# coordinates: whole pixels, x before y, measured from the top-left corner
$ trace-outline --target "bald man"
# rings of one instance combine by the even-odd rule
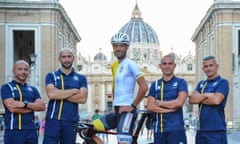
[[[78,123],[79,119],[78,105],[86,103],[88,91],[87,90],[87,80],[85,76],[78,73],[72,68],[73,63],[74,59],[74,54],[72,48],[61,48],[58,59],[62,67],[54,72],[49,72],[46,76],[46,92],[49,99],[48,107],[46,117],[46,123],[43,144],[71,144],[75,143],[75,139],[74,126]]]
[[[29,64],[23,60],[19,60],[15,62],[12,72],[15,78],[10,82],[3,84],[1,88],[1,96],[5,110],[4,121],[5,121],[5,125],[4,144],[21,144],[25,143],[38,144],[38,138],[37,131],[36,127],[34,123],[34,111],[45,111],[45,104],[36,88],[27,83],[27,79],[29,74]]]

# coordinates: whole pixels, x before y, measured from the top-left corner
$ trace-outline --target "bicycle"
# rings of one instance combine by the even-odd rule
[[[86,136],[84,133],[84,131],[90,128],[92,128],[96,134],[98,133],[114,135],[117,135],[117,132],[109,131],[100,131],[93,129],[93,125],[88,123],[81,122],[79,123],[75,126],[75,130],[76,136],[78,133],[80,137],[84,140],[83,144],[96,144],[91,137]],[[140,119],[138,123],[137,127],[135,127],[132,135],[133,139],[132,144],[137,144],[137,139],[138,141],[139,134],[141,130],[145,120],[151,116],[152,112],[151,112],[144,110],[139,110],[137,114],[141,114]],[[150,143],[148,144],[152,144],[154,143]]]

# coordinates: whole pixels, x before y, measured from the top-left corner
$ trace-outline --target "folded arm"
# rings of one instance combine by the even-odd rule
[[[167,108],[161,107],[159,105],[158,99],[157,101],[153,96],[148,96],[147,107],[148,110],[153,112],[162,113],[167,113],[176,111],[176,109]]]
[[[75,94],[74,95],[67,98],[66,99],[66,100],[76,103],[85,104],[87,100],[88,95],[88,91],[87,88],[83,87],[84,88],[80,88],[79,92]]]
[[[46,90],[48,98],[50,99],[59,100],[65,99],[77,94],[78,92],[79,94],[79,89],[71,89],[65,90],[57,89],[56,86],[55,88],[53,84],[50,84],[46,86]]]
[[[177,98],[169,101],[162,101],[158,100],[158,103],[159,107],[169,109],[177,109],[183,107],[184,104],[187,96],[187,92],[183,91],[181,92],[179,92]]]
[[[204,95],[208,98],[206,99],[201,103],[208,105],[218,105],[223,101],[224,97],[225,96],[221,93],[206,93],[202,94]]]
[[[206,98],[207,100],[207,96],[203,95],[201,95],[198,91],[194,91],[190,94],[189,99],[189,103],[192,104],[198,104],[202,103]]]
[[[27,106],[25,107],[28,109],[30,109],[34,111],[44,111],[45,109],[45,103],[42,99],[38,98],[40,99],[37,99],[33,102],[28,102]]]
[[[190,95],[189,102],[189,103],[194,104],[201,104],[212,105],[216,105],[220,104],[223,100],[224,99],[224,95],[221,93],[206,93],[200,94],[199,92],[195,91]]]
[[[10,112],[15,113],[21,113],[21,114],[33,112],[34,110],[38,110],[41,111],[45,110],[45,104],[42,104],[42,107],[39,107],[39,104],[38,104],[40,100],[40,99],[35,101],[34,103],[29,103],[28,106],[30,107],[25,107],[25,106],[24,102],[17,101],[12,98],[8,98],[4,100],[4,104]]]

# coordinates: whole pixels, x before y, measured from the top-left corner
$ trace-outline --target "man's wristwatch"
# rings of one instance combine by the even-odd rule
[[[24,108],[27,108],[28,102],[29,101],[25,101],[23,102],[24,104]]]
[[[131,106],[135,109],[137,108],[132,102]]]

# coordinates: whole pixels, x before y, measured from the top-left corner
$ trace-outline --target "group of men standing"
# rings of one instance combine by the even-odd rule
[[[148,102],[147,106],[148,110],[152,111],[157,113],[156,118],[156,122],[154,128],[154,142],[157,144],[187,144],[184,125],[183,114],[183,106],[188,96],[189,98],[189,104],[199,104],[198,124],[198,128],[196,138],[196,144],[227,144],[226,129],[226,125],[224,111],[228,95],[229,89],[229,85],[227,80],[223,78],[218,74],[218,70],[219,66],[217,60],[214,56],[207,56],[203,58],[202,69],[205,74],[207,78],[206,80],[201,80],[197,85],[194,91],[188,94],[188,90],[187,83],[184,79],[174,76],[174,70],[176,66],[175,62],[174,57],[170,55],[165,55],[162,59],[159,65],[163,76],[158,80],[154,81],[151,85],[148,96]]]
[[[154,144],[187,144],[184,126],[183,113],[183,106],[188,96],[190,104],[199,104],[198,129],[196,139],[196,144],[227,144],[226,129],[226,125],[224,111],[229,90],[229,85],[227,80],[221,77],[218,73],[218,64],[217,59],[213,56],[208,56],[203,59],[203,65],[202,69],[208,79],[199,82],[195,90],[189,94],[187,83],[184,79],[174,76],[174,70],[176,66],[174,55],[166,55],[161,60],[159,66],[162,72],[162,77],[151,83],[148,94],[147,109],[155,113],[154,140]],[[47,73],[45,80],[46,87],[46,92],[49,100],[47,106],[45,131],[44,135],[43,144],[74,144],[76,139],[74,131],[74,126],[79,120],[78,104],[82,104],[86,103],[88,95],[87,84],[87,80],[85,76],[76,72],[72,67],[74,59],[74,53],[72,49],[68,48],[61,48],[58,59],[62,66],[56,71]],[[93,121],[94,129],[101,130],[117,129],[118,144],[130,144],[132,141],[132,136],[134,125],[137,115],[137,106],[142,101],[148,90],[148,85],[145,80],[144,75],[139,69],[135,62],[127,58],[127,51],[130,44],[130,39],[127,34],[119,33],[112,37],[111,42],[117,61],[112,64],[114,106],[112,112],[101,117]],[[27,80],[29,72],[29,64],[23,60],[19,60],[15,62],[13,69],[14,79],[10,82],[3,84],[1,88],[1,95],[5,110],[5,125],[4,144],[38,144],[38,139],[37,132],[34,123],[34,111],[44,111],[47,103],[42,100],[40,94],[36,88],[28,84]],[[91,133],[92,141],[98,144],[104,142],[89,130],[85,133]],[[138,89],[135,93],[135,85],[138,84]]]

